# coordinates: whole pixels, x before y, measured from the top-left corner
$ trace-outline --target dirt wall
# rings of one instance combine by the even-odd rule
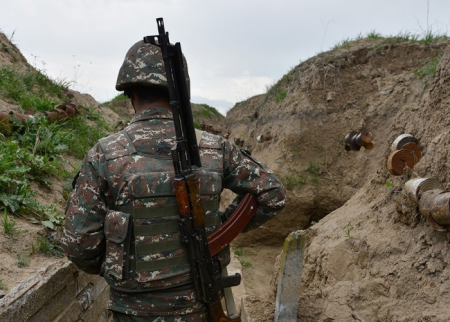
[[[298,321],[449,321],[450,311],[446,304],[450,298],[450,258],[448,229],[444,227],[443,231],[436,231],[421,214],[416,203],[408,197],[403,185],[411,178],[424,177],[434,177],[449,189],[448,147],[450,142],[448,113],[450,109],[449,91],[450,87],[450,48],[446,48],[429,89],[416,108],[400,107],[389,127],[388,144],[396,136],[402,133],[411,133],[418,138],[423,156],[413,170],[397,177],[390,175],[386,168],[386,161],[390,151],[386,148],[381,158],[377,159],[378,166],[362,189],[343,206],[309,229],[310,236],[305,259],[304,275],[302,279],[302,296],[298,313]],[[385,182],[389,182],[393,185],[389,189]]]

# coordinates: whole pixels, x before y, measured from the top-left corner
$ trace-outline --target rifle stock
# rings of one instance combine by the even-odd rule
[[[255,197],[250,194],[246,194],[236,209],[227,221],[224,223],[216,230],[208,236],[208,242],[211,255],[215,255],[231,243],[231,242],[247,225],[256,212],[258,207],[258,203]]]

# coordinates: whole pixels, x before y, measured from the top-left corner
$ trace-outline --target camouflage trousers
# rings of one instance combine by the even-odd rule
[[[194,290],[191,286],[180,288],[136,293],[119,291],[112,288],[110,290],[110,299],[108,303],[108,309],[113,311],[114,321],[134,321],[139,322],[144,321],[167,322],[208,322],[209,320],[205,306],[200,302],[195,299]]]

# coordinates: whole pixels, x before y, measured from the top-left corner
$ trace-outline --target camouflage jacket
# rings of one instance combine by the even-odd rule
[[[189,269],[180,270],[175,274],[169,274],[163,270],[149,274],[138,274],[131,270],[131,275],[123,276],[123,265],[112,265],[126,253],[123,242],[127,234],[129,216],[118,211],[129,207],[169,206],[175,201],[170,198],[137,199],[135,195],[145,195],[144,191],[150,191],[154,194],[167,195],[167,191],[172,190],[173,175],[166,171],[162,171],[152,178],[132,177],[135,172],[155,172],[154,169],[159,169],[159,160],[170,160],[170,148],[174,145],[175,137],[172,115],[167,108],[149,108],[137,113],[125,130],[126,139],[123,132],[115,134],[103,139],[88,152],[82,164],[81,169],[74,181],[74,188],[70,196],[66,211],[66,222],[63,247],[69,259],[85,272],[104,275],[117,299],[111,306],[113,310],[136,315],[142,315],[144,311],[148,312],[157,302],[151,300],[145,305],[134,309],[131,313],[124,308],[123,299],[129,296],[127,292],[152,290],[154,294],[171,287],[183,287],[183,292],[189,293]],[[204,132],[199,144],[202,166],[200,178],[202,201],[208,202],[215,201],[207,214],[213,217],[218,211],[220,193],[224,188],[229,189],[239,195],[250,193],[256,196],[260,206],[258,211],[248,226],[247,230],[258,226],[282,210],[285,204],[285,189],[272,171],[247,153],[221,137]],[[197,307],[201,312],[201,305],[193,303],[188,308]],[[162,235],[154,235],[152,240],[164,238]],[[142,220],[142,224],[159,224]],[[131,243],[140,243],[137,239]],[[130,146],[135,150],[130,153]],[[113,274],[108,274],[112,267]],[[211,226],[212,230],[218,227]]]

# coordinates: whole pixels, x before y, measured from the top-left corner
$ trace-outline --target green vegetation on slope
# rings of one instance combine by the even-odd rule
[[[364,36],[361,34],[357,35],[356,38],[345,38],[334,46],[330,51],[335,51],[348,48],[357,41],[365,39],[373,42],[373,48],[375,51],[379,50],[385,46],[390,46],[404,42],[412,42],[427,45],[438,43],[440,41],[449,39],[446,34],[432,32],[432,31],[427,32],[422,35],[414,34],[406,32],[396,35],[384,36],[375,31],[371,31]],[[287,96],[286,88],[295,82],[300,80],[299,65],[290,69],[284,76],[272,85],[266,87],[266,99],[272,99],[277,104],[282,102]],[[414,73],[420,78],[427,76],[434,75],[437,66],[440,60],[440,56],[438,56],[421,69]]]
[[[64,85],[55,83],[47,77],[44,73],[37,71],[26,73],[19,73],[9,68],[0,68],[0,96],[4,98],[12,101],[23,108],[25,110],[31,109],[34,111],[44,111],[53,109],[55,105],[65,99],[64,89]]]
[[[223,116],[217,109],[206,104],[194,104],[200,108],[196,110],[193,113],[193,117],[205,117],[211,119],[215,117],[223,117]]]
[[[44,225],[50,228],[62,225],[64,220],[63,215],[57,213],[55,205],[45,206],[41,205],[35,197],[37,193],[32,187],[32,181],[50,189],[52,178],[69,179],[74,175],[65,169],[65,156],[70,155],[81,160],[87,151],[100,138],[106,135],[108,128],[100,114],[94,113],[90,107],[86,107],[87,112],[76,116],[60,123],[52,123],[43,115],[31,117],[24,123],[11,118],[16,130],[9,135],[0,133],[0,198],[0,211],[17,216],[26,214],[32,215]],[[22,107],[25,110],[41,111],[52,110],[56,105],[69,100],[65,93],[65,89],[63,85],[55,83],[44,74],[39,71],[22,74],[8,68],[1,68],[0,73],[0,97]]]
[[[439,41],[448,39],[447,34],[435,33],[431,31],[427,32],[422,35],[405,32],[394,35],[384,36],[379,33],[375,31],[371,31],[365,36],[358,34],[355,39],[349,38],[344,39],[334,46],[331,50],[337,50],[343,48],[347,48],[351,43],[362,39],[377,40],[381,40],[381,43],[377,45],[392,45],[397,43],[406,42],[413,42],[428,45],[435,43]]]

